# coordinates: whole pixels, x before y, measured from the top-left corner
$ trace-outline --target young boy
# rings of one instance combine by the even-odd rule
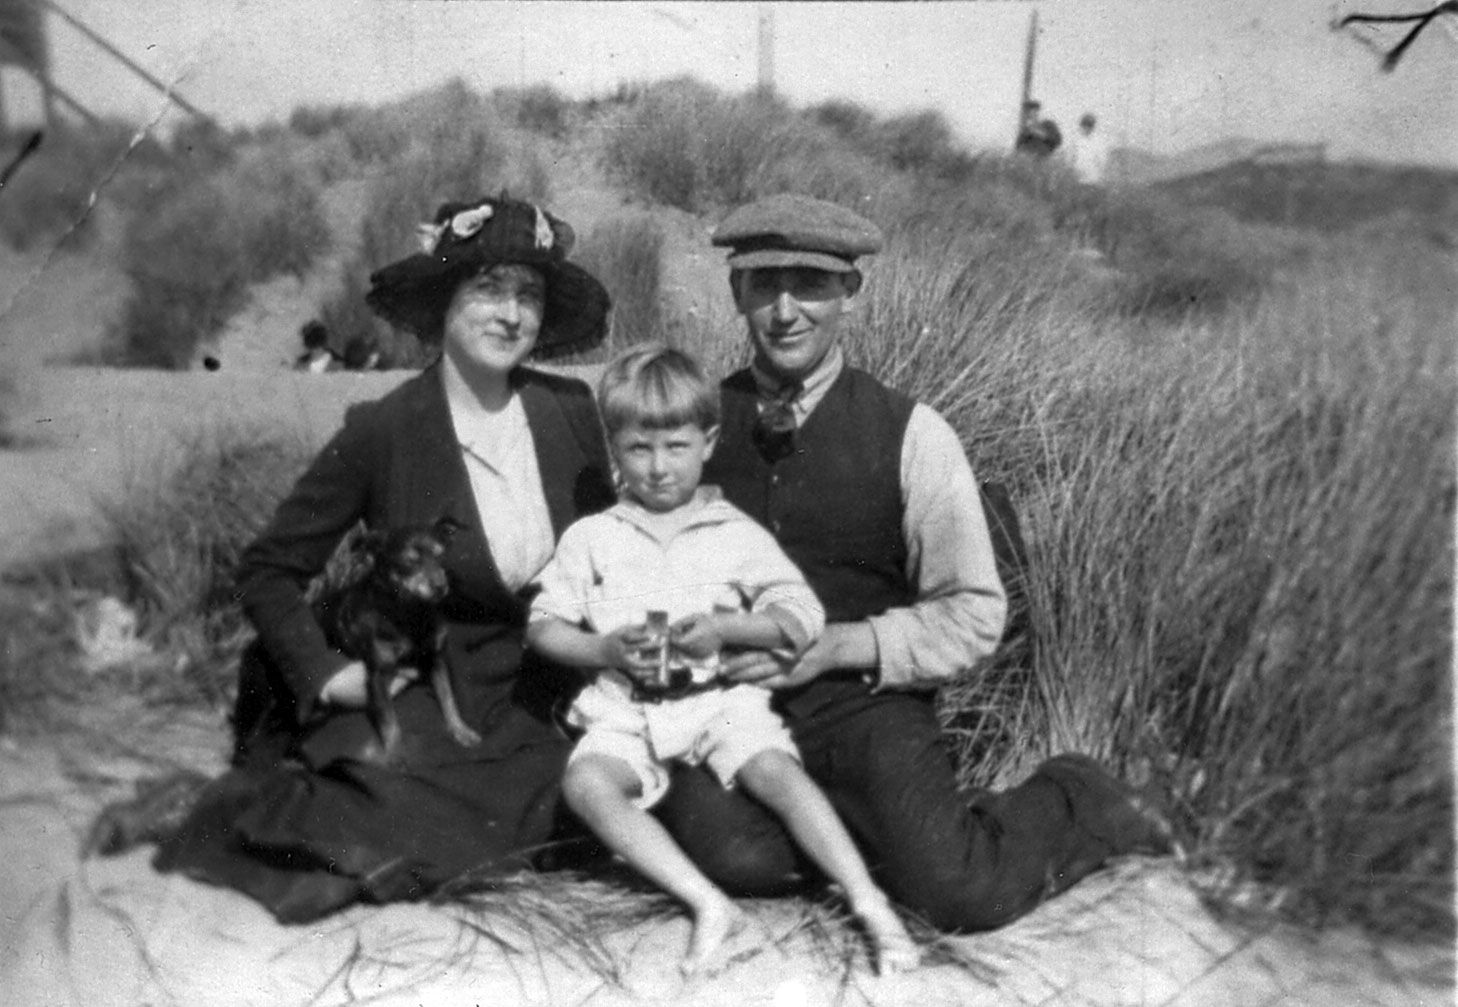
[[[695,922],[684,971],[702,969],[742,921],[738,907],[703,874],[648,811],[668,790],[667,762],[706,763],[725,787],[739,785],[781,817],[801,846],[840,887],[870,936],[881,972],[915,967],[920,954],[827,800],[800,765],[797,749],[761,687],[731,683],[716,676],[721,647],[802,652],[824,628],[824,611],[801,575],[767,531],[698,481],[716,444],[719,417],[718,391],[691,358],[670,348],[650,347],[632,350],[610,364],[600,382],[599,403],[622,489],[618,505],[568,527],[541,579],[527,634],[528,645],[564,664],[602,670],[574,703],[568,719],[586,731],[569,759],[562,790],[570,808],[629,864],[687,904]]]

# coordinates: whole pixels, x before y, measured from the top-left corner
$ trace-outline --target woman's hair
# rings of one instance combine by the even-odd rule
[[[650,429],[671,429],[690,423],[706,430],[718,425],[720,417],[720,399],[717,385],[710,381],[694,358],[683,352],[663,345],[645,345],[626,351],[609,363],[599,382],[598,403],[604,426],[610,436],[634,423]]]

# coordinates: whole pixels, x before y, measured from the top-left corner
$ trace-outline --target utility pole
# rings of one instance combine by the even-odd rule
[[[1021,100],[1018,112],[1020,122],[1025,107],[1032,98],[1032,87],[1036,45],[1036,40],[1038,32],[1038,12],[1035,7],[1032,11],[1026,45],[1021,94]]]
[[[774,57],[775,34],[773,9],[770,3],[761,2],[758,6],[758,69],[757,86],[759,91],[766,94],[773,93],[775,88]]]

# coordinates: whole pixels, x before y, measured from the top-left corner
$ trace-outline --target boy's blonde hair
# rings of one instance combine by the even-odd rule
[[[720,418],[720,397],[717,385],[708,379],[703,370],[692,356],[673,348],[657,344],[636,347],[623,353],[609,363],[599,382],[598,404],[605,429],[610,436],[630,425],[662,430],[692,424],[706,431],[718,425]]]

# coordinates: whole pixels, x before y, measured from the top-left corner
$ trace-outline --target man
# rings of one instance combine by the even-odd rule
[[[772,688],[811,775],[824,787],[891,896],[945,930],[971,931],[1001,926],[1120,853],[1168,850],[1169,828],[1093,761],[1078,755],[1050,759],[1024,784],[1007,792],[960,794],[933,708],[933,688],[990,655],[999,642],[1006,605],[975,480],[955,433],[939,415],[845,364],[838,336],[862,286],[856,258],[879,251],[883,238],[873,224],[843,207],[798,195],[767,197],[732,213],[713,234],[713,244],[729,248],[730,288],[754,349],[753,364],[724,381],[720,446],[704,474],[729,500],[765,524],[801,569],[827,609],[829,626],[820,640],[800,655],[752,653],[728,661],[731,676]],[[793,847],[776,821],[747,797],[724,789],[700,770],[679,771],[660,815],[707,874],[731,889],[762,894],[789,886],[798,874]]]
[[[1051,118],[1041,118],[1041,103],[1035,100],[1028,100],[1023,105],[1018,134],[1015,141],[1015,152],[1039,159],[1045,159],[1052,156],[1062,143],[1061,130]]]
[[[1079,120],[1079,131],[1067,149],[1069,162],[1080,182],[1089,185],[1099,185],[1103,179],[1110,153],[1105,137],[1095,133],[1097,122],[1096,115],[1086,111]]]

